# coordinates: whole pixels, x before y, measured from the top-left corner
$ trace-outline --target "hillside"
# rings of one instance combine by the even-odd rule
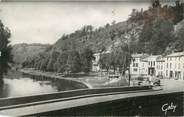
[[[28,57],[32,57],[36,55],[41,52],[44,52],[49,45],[35,44],[15,44],[14,46],[13,44],[12,51],[13,59],[16,64],[22,64]]]
[[[99,29],[94,29],[91,25],[85,26],[82,29],[78,30],[71,34],[62,36],[53,46],[52,50],[54,51],[58,51],[59,52],[68,50],[73,49],[81,51],[82,50],[87,47],[91,48],[94,52],[96,52],[104,48],[107,48],[112,45],[113,41],[114,43],[116,39],[112,36],[120,35],[124,33],[127,29],[127,23],[125,22],[120,22],[116,24],[107,24],[103,27],[97,28]]]
[[[112,55],[104,57],[108,62],[111,68],[116,66],[121,67],[123,66],[123,69],[126,69],[127,65],[129,59],[124,55],[129,55],[132,53],[146,53],[155,55],[168,53],[172,51],[184,51],[184,43],[183,39],[184,29],[178,26],[183,25],[183,10],[184,4],[176,4],[176,6],[168,6],[166,5],[162,6],[159,4],[154,4],[149,9],[144,11],[142,10],[140,11],[133,9],[128,20],[123,22],[112,22],[112,24],[107,24],[104,26],[96,29],[91,25],[87,25],[82,28],[77,30],[74,32],[69,34],[65,34],[49,49],[31,58],[23,63],[23,67],[32,67],[37,69],[46,71],[67,72],[85,72],[85,66],[88,66],[88,71],[90,71],[91,61],[93,59],[92,54],[93,53],[105,51],[111,51]],[[121,63],[115,63],[119,61]],[[119,60],[124,59],[126,60]]]

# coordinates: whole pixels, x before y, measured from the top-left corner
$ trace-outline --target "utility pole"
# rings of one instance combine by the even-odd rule
[[[127,39],[128,43],[128,51],[131,57],[130,46],[130,35],[128,35],[128,21],[126,22],[127,24],[127,31],[126,29],[127,33],[128,39],[127,37],[128,41]],[[129,81],[129,85],[130,87],[131,74],[130,73],[131,69],[130,71],[131,58],[128,58],[130,62],[129,64],[128,73]]]
[[[130,72],[131,70],[130,71],[131,59],[130,55],[131,56],[130,47],[130,39],[128,45],[128,49],[130,56],[128,57],[130,57],[129,60],[130,61],[129,66],[129,72],[128,70],[129,74],[129,87],[130,85],[131,76]]]
[[[129,66],[129,72],[128,70],[129,74],[129,87],[130,85],[130,81],[131,77],[130,70],[130,64]]]

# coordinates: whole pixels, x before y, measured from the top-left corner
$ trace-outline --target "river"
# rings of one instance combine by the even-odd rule
[[[60,79],[48,78],[50,77],[37,76],[29,75],[14,71],[10,71],[4,78],[4,82],[3,86],[0,86],[0,98],[15,97],[25,96],[42,94],[47,93],[52,93],[62,91],[73,90],[77,89],[86,88],[88,87],[83,84],[69,80]]]

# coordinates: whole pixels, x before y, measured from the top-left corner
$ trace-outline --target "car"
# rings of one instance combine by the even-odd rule
[[[152,80],[152,84],[155,86],[160,86],[160,79],[156,77],[155,76]]]

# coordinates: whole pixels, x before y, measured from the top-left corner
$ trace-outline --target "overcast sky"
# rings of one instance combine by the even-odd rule
[[[45,2],[47,3],[0,3],[0,19],[3,21],[4,25],[8,27],[11,31],[12,35],[11,40],[12,44],[19,43],[46,43],[53,44],[65,33],[67,34],[73,32],[78,29],[85,25],[91,25],[96,28],[100,26],[104,26],[106,23],[110,23],[114,20],[117,22],[121,21],[125,21],[133,8],[139,9],[140,10],[141,8],[146,9],[149,7],[150,3],[138,2],[134,3],[130,2],[119,2],[113,3],[109,2],[105,3],[100,2],[98,3],[93,2],[85,3],[80,2],[68,3],[59,2],[51,3]]]

